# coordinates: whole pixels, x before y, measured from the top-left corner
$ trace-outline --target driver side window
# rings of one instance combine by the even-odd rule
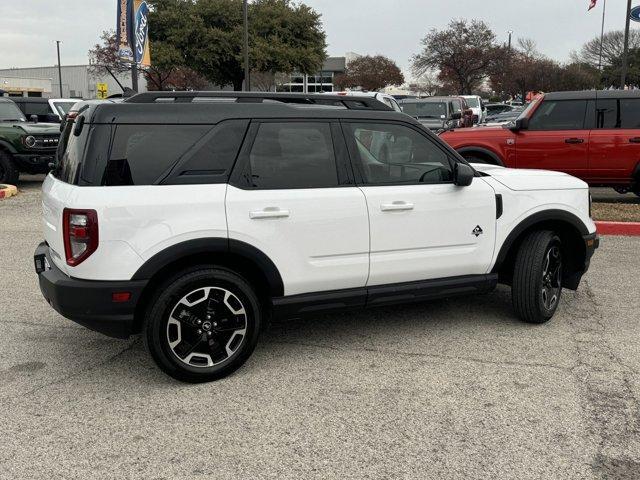
[[[359,169],[365,184],[372,185],[399,184],[421,184],[448,183],[453,181],[452,167],[446,152],[420,133],[406,126],[394,124],[358,123],[349,123],[346,127],[346,132],[352,145],[357,168]]]

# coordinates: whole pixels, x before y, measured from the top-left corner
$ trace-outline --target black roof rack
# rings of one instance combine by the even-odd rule
[[[198,99],[228,99],[236,103],[252,103],[277,102],[289,104],[305,105],[325,107],[340,107],[352,110],[367,110],[390,111],[390,107],[372,97],[319,94],[285,93],[261,92],[209,91],[182,91],[172,92],[164,91],[162,92],[148,92],[137,94],[126,99],[125,103],[191,103],[198,102]]]

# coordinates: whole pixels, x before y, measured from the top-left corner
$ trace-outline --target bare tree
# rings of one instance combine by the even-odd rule
[[[615,31],[607,32],[604,36],[602,44],[602,66],[612,66],[621,58],[624,48],[624,31]],[[574,54],[573,59],[583,63],[587,63],[595,67],[599,67],[600,49],[600,37],[597,37],[584,44],[580,51]],[[630,50],[632,50],[640,48],[640,30],[630,30],[629,44]]]
[[[439,79],[446,85],[453,85],[458,93],[469,94],[480,86],[489,73],[499,51],[496,45],[496,38],[494,32],[482,21],[453,20],[446,29],[441,31],[434,29],[427,34],[422,41],[423,51],[413,57],[413,71],[415,75],[421,75],[428,71],[435,69],[439,71]]]

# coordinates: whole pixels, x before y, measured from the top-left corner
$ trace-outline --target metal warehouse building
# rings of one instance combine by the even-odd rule
[[[53,98],[60,97],[60,85],[57,66],[22,68],[0,69],[0,89],[4,91],[11,96],[27,96]],[[95,76],[91,71],[90,65],[62,66],[62,98],[77,98],[92,99],[97,97],[97,83],[107,83],[108,95],[122,93],[118,83],[108,74]],[[131,88],[131,74],[117,74],[118,79],[123,86]],[[146,81],[140,74],[139,89],[142,92],[146,91]]]

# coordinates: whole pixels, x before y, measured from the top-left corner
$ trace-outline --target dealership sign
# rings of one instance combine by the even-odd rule
[[[147,2],[143,0],[118,0],[117,39],[117,57],[124,62],[131,63],[137,63],[144,66],[150,66],[150,58],[148,34],[148,24],[149,8]]]
[[[638,22],[640,22],[640,6],[637,6],[632,9],[630,14],[631,20]]]

